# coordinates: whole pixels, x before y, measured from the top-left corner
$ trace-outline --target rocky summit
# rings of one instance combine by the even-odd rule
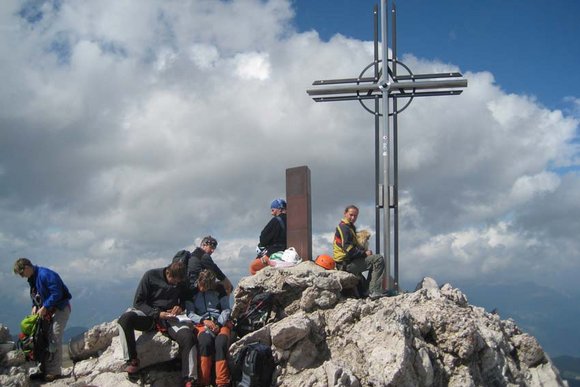
[[[483,308],[470,305],[462,292],[448,284],[439,287],[433,279],[424,278],[413,292],[373,300],[350,298],[358,281],[356,277],[345,272],[324,270],[310,261],[288,268],[265,268],[253,276],[242,279],[234,293],[233,316],[242,313],[254,295],[266,291],[273,293],[277,307],[275,315],[266,326],[235,341],[230,348],[230,358],[234,357],[245,344],[258,341],[271,346],[276,362],[273,385],[282,386],[554,386],[565,386],[558,372],[535,338],[519,329],[513,320],[502,320],[499,315],[486,312]],[[140,380],[130,382],[123,371],[122,351],[117,335],[115,321],[94,327],[72,342],[71,349],[75,365],[64,370],[66,375],[48,386],[132,386],[136,384],[163,387],[180,385],[177,345],[161,334],[145,333],[138,337],[138,351],[143,369]],[[17,350],[1,354],[0,373],[0,386],[31,386],[27,376],[33,365],[26,362]]]

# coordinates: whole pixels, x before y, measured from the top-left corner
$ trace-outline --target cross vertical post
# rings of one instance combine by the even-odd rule
[[[392,289],[390,267],[390,219],[391,197],[390,166],[389,140],[390,136],[390,119],[388,114],[383,114],[383,142],[382,146],[383,166],[383,195],[387,195],[384,200],[383,219],[383,244],[384,248],[383,257],[385,261],[385,284],[386,289]],[[387,6],[387,0],[381,0],[381,22],[382,64],[388,64],[388,29]],[[381,89],[383,106],[383,112],[390,112],[389,104],[390,100],[389,95],[389,91],[390,83],[388,79],[388,71],[383,71],[380,83],[382,85]]]
[[[374,99],[375,104],[373,114],[374,112],[375,132],[375,219],[376,235],[375,242],[376,248],[375,250],[378,254],[381,250],[380,248],[381,244],[380,241],[381,225],[380,227],[381,219],[381,192],[379,188],[381,180],[380,179],[380,134],[380,98],[377,94]],[[374,71],[374,79],[378,80],[380,76],[379,69],[380,64],[379,57],[378,34],[379,33],[378,16],[378,6],[375,4],[373,12],[374,35],[373,33],[374,59],[373,65]]]
[[[398,274],[399,252],[399,222],[398,199],[398,111],[397,113],[398,103],[397,98],[393,98],[393,112],[392,116],[393,122],[393,135],[392,139],[393,143],[393,190],[392,194],[393,222],[393,243],[394,273],[394,287],[387,287],[387,289],[398,288],[399,282]],[[397,59],[396,21],[396,5],[394,1],[391,12],[392,16],[392,55],[394,63],[396,63]],[[395,64],[392,69],[393,78],[397,79],[397,67]],[[390,281],[390,277],[386,279]]]
[[[313,82],[313,88],[306,91],[317,102],[326,102],[358,100],[362,107],[375,116],[375,137],[376,237],[377,253],[380,253],[380,211],[383,211],[383,249],[382,254],[385,260],[385,288],[389,290],[398,290],[399,282],[399,243],[398,178],[398,114],[405,110],[415,97],[458,95],[462,93],[461,88],[467,87],[467,80],[458,72],[422,74],[413,74],[411,69],[397,59],[396,34],[396,6],[393,0],[391,13],[392,23],[392,58],[389,60],[388,7],[388,0],[381,0],[381,52],[382,60],[378,61],[377,6],[374,7],[374,62],[364,68],[357,78],[318,80]],[[393,226],[394,268],[394,280],[391,280],[391,226]],[[383,129],[382,143],[379,147],[379,117],[382,117]],[[382,151],[382,184],[379,180],[379,151]],[[374,110],[369,109],[363,101],[374,98]],[[374,77],[364,77],[365,72],[374,66]],[[408,99],[401,108],[398,104],[398,98]],[[408,75],[400,75],[397,70],[398,66],[406,71]],[[382,97],[382,114],[379,110],[379,101]],[[393,221],[391,225],[391,210],[393,210]],[[379,72],[379,62],[382,62],[382,68]],[[390,121],[392,116],[393,123],[392,128]],[[392,108],[389,102],[393,99]],[[394,160],[391,166],[391,156]],[[394,179],[391,183],[391,173]]]

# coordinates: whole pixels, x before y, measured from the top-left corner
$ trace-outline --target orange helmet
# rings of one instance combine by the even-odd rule
[[[328,255],[322,255],[318,256],[315,261],[316,264],[326,269],[326,270],[330,270],[335,269],[336,265],[334,259]]]

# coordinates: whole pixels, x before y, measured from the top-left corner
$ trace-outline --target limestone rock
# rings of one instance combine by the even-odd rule
[[[358,280],[354,275],[338,271],[327,271],[308,261],[292,267],[283,269],[265,268],[253,276],[242,279],[235,291],[234,313],[241,313],[255,294],[266,291],[273,292],[280,312],[264,327],[241,338],[232,344],[229,353],[232,360],[245,344],[258,341],[271,346],[277,365],[274,377],[276,386],[332,386],[349,387],[372,386],[565,386],[557,370],[534,337],[520,330],[513,320],[502,320],[498,315],[488,313],[482,308],[470,305],[462,292],[448,284],[439,287],[434,279],[424,278],[414,292],[376,300],[349,298]],[[97,354],[75,364],[73,376],[72,369],[64,370],[69,376],[49,385],[58,386],[126,386],[134,385],[125,378],[121,348],[114,321],[91,328],[83,337],[79,353]],[[154,333],[144,333],[137,337],[137,348],[142,366],[148,368],[139,384],[146,386],[180,386],[177,344],[165,336]],[[29,386],[26,376],[29,366],[25,364],[10,366],[3,362],[0,371],[0,386]]]
[[[90,329],[84,333],[74,338],[70,341],[69,348],[71,359],[75,361],[88,359],[89,357],[98,355],[108,347],[109,347],[114,337],[118,335],[118,331],[116,321],[100,324]]]
[[[0,367],[14,367],[22,365],[27,362],[24,353],[20,351],[16,350],[12,350],[0,356]]]

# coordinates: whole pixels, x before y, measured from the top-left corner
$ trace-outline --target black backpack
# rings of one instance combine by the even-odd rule
[[[240,315],[236,320],[235,325],[235,331],[240,338],[247,334],[263,327],[266,325],[274,308],[274,294],[269,292],[264,292],[255,295],[247,306],[245,312]]]
[[[172,263],[179,262],[183,262],[185,265],[186,268],[188,265],[189,260],[191,257],[191,252],[190,252],[186,250],[179,250],[174,256],[172,260]]]
[[[246,344],[238,353],[234,359],[234,364],[232,370],[232,377],[234,382],[234,386],[239,387],[269,387],[272,382],[272,378],[275,367],[274,358],[270,346],[257,342]]]

